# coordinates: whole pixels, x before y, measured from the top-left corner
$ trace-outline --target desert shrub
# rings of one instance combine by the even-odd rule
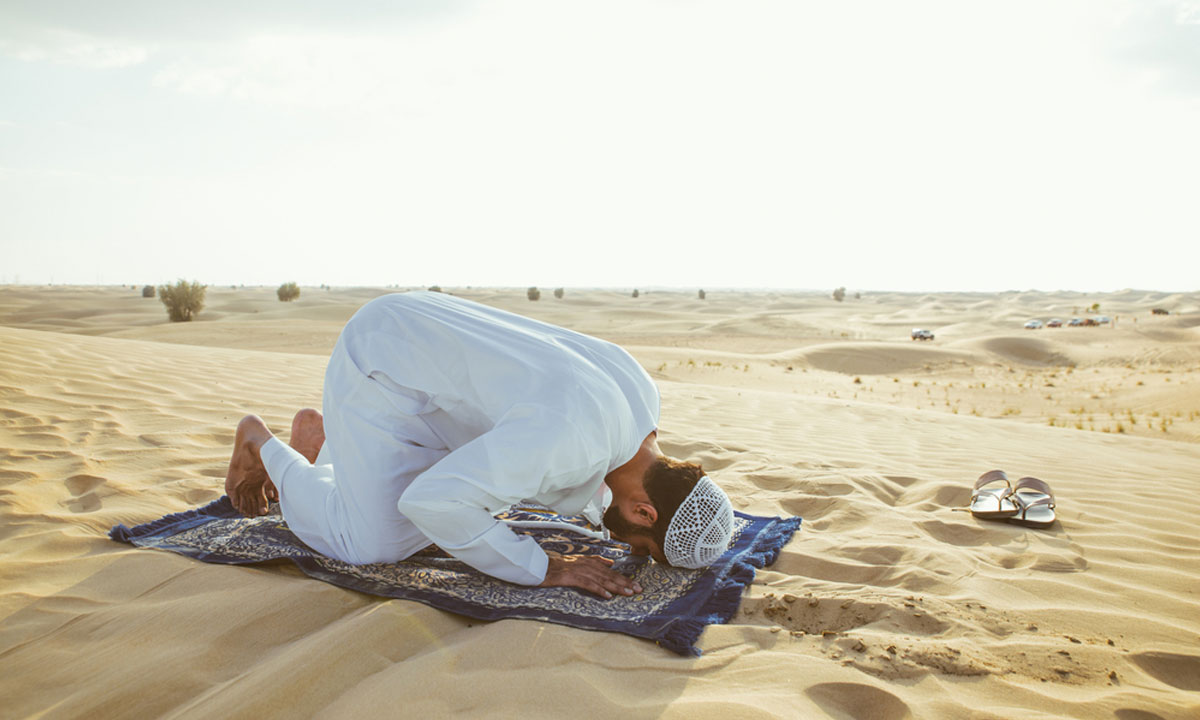
[[[151,298],[155,297],[156,293],[155,286],[151,285],[145,285],[142,289],[142,298]]]
[[[300,295],[300,289],[295,282],[288,282],[281,285],[277,290],[277,296],[280,301],[287,302],[297,299]]]
[[[839,287],[833,291],[832,296],[835,301],[841,302],[844,300],[846,291],[845,287]]]
[[[531,301],[535,301],[539,300],[541,295],[540,290],[536,287],[529,287],[527,290],[527,298]]]
[[[698,297],[701,301],[706,299],[706,294],[704,290],[700,289],[698,292]]]
[[[640,294],[638,289],[634,289],[632,292],[632,297],[634,298],[638,298]]]
[[[439,285],[433,285],[428,288],[429,293],[430,292],[435,292],[439,293],[443,292]]]
[[[206,286],[194,281],[190,283],[181,278],[174,286],[168,285],[163,285],[158,288],[159,297],[168,311],[169,318],[171,322],[190,321],[196,313],[203,309],[206,290]]]
[[[554,296],[558,299],[562,299],[564,295],[564,288],[560,287],[554,290]]]

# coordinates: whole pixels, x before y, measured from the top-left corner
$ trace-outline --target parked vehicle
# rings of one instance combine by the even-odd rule
[[[1165,309],[1161,308],[1153,308],[1151,311],[1152,314],[1157,315],[1168,315],[1169,311]]]
[[[1024,324],[1024,329],[1040,329],[1044,327],[1042,321],[1036,319],[1032,319]]]
[[[1062,327],[1063,323],[1061,319],[1054,318],[1049,320],[1046,324],[1047,327],[1052,328],[1057,328]]]
[[[934,333],[927,329],[913,328],[911,335],[912,340],[934,340]]]
[[[1095,319],[1098,324],[1107,324],[1111,322],[1110,317],[1102,315],[1095,318]]]
[[[1072,327],[1079,326],[1083,325],[1083,321],[1079,318],[1072,318],[1067,324]]]

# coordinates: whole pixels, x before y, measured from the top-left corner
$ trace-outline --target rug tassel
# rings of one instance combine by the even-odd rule
[[[734,558],[728,570],[718,581],[718,585],[694,618],[673,622],[659,641],[660,645],[679,654],[697,656],[701,653],[694,645],[708,624],[726,624],[735,614],[740,606],[745,589],[753,582],[757,568],[762,568],[776,561],[783,547],[800,527],[800,518],[777,519],[772,526],[759,534],[750,548]]]
[[[202,507],[175,514],[170,514],[156,520],[136,526],[131,528],[123,524],[119,524],[110,529],[108,534],[111,539],[122,542],[131,543],[137,538],[155,534],[171,526],[188,524],[193,525],[198,525],[214,517],[233,517],[237,514],[227,496],[222,497]]]

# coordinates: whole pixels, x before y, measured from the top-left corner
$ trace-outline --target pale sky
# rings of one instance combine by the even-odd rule
[[[182,277],[212,284],[457,285],[946,290],[1200,290],[1200,0],[1033,0],[690,2],[682,0],[528,1],[76,0],[0,0],[0,283],[162,283]]]

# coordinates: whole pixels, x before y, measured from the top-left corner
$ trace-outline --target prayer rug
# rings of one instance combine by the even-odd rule
[[[513,531],[532,535],[549,554],[597,554],[614,559],[614,568],[634,578],[644,590],[640,595],[605,600],[574,588],[532,588],[495,579],[476,570],[432,546],[399,563],[353,565],[330,559],[305,546],[288,528],[274,503],[266,516],[251,519],[240,516],[225,496],[209,505],[131,528],[119,524],[110,531],[110,538],[139,546],[168,550],[209,563],[242,564],[289,559],[310,576],[347,588],[380,596],[417,601],[444,610],[483,620],[517,618],[550,622],[584,629],[618,632],[655,641],[662,646],[682,655],[700,655],[695,643],[707,625],[726,622],[736,613],[744,590],[753,580],[755,570],[773,562],[800,525],[801,519],[758,517],[737,512],[731,549],[713,566],[700,570],[672,568],[628,554],[628,545],[597,539],[560,528],[513,527]],[[536,505],[518,505],[497,517],[518,522],[563,522],[594,530],[581,516],[562,516]]]

